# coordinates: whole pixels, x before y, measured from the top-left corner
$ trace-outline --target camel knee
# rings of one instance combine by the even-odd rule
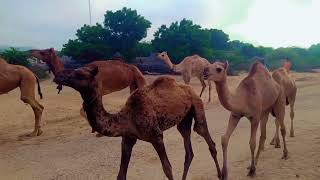
[[[281,134],[283,137],[286,136],[286,129],[285,128],[281,128],[281,130],[280,128]]]
[[[260,138],[260,142],[267,140],[266,139],[266,135],[261,135]]]
[[[295,115],[294,111],[292,111],[291,110],[290,115],[291,120],[293,120],[293,119]]]
[[[27,97],[20,97],[20,100],[24,102],[25,103],[30,104],[30,99]]]
[[[225,149],[226,148],[228,144],[228,140],[226,136],[224,135],[222,136],[221,137],[221,144],[223,149]]]

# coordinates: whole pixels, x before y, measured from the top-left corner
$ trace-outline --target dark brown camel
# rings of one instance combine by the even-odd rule
[[[138,68],[133,65],[126,64],[117,60],[111,60],[107,61],[96,61],[89,64],[84,67],[99,67],[99,72],[96,78],[99,86],[99,90],[101,95],[105,95],[109,94],[113,92],[119,91],[125,88],[130,87],[130,91],[131,93],[137,89],[144,87],[147,83],[143,75]],[[57,74],[65,69],[63,64],[60,58],[52,47],[51,49],[37,50],[35,49],[30,51],[31,55],[45,62],[56,77]],[[81,116],[86,117],[82,107],[80,111]],[[58,85],[57,89],[61,90],[63,86]]]
[[[102,102],[102,96],[99,90],[98,82],[95,78],[98,73],[98,68],[86,67],[74,70],[64,70],[57,75],[54,81],[58,84],[69,86],[79,91],[84,101],[84,109],[87,114],[88,120],[92,128],[103,135],[111,137],[122,137],[122,153],[120,169],[117,180],[126,180],[127,170],[131,155],[132,149],[138,139],[151,143],[159,155],[163,168],[164,172],[168,179],[173,180],[172,168],[167,156],[163,140],[163,131],[164,131],[176,125],[184,140],[185,151],[186,151],[183,175],[182,179],[185,180],[193,157],[190,135],[191,133],[192,119],[195,119],[194,130],[205,139],[209,147],[211,155],[214,160],[219,178],[221,175],[219,165],[217,159],[217,153],[214,142],[211,138],[208,130],[203,103],[199,96],[194,92],[190,86],[179,84],[172,78],[168,77],[161,77],[157,79],[150,85],[136,91],[129,97],[124,108],[119,112],[115,114],[108,113],[104,108]]]

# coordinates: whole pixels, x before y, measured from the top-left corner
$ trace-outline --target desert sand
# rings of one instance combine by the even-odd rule
[[[33,114],[30,107],[23,104],[19,99],[19,89],[15,90],[7,94],[0,96],[0,180],[85,180],[89,179],[96,180],[115,180],[119,169],[121,138],[112,138],[106,137],[96,138],[86,120],[80,117],[79,110],[82,102],[78,93],[72,89],[65,87],[58,96],[56,86],[50,79],[41,82],[44,99],[39,102],[45,106],[43,117],[43,128],[44,132],[41,136],[33,138],[24,138],[20,136],[32,131],[34,122]],[[279,180],[283,179],[292,180],[297,179],[316,180],[320,178],[320,74],[312,73],[294,73],[293,75],[297,81],[298,91],[296,104],[295,133],[296,137],[292,138],[287,136],[289,155],[289,160],[281,160],[282,150],[269,145],[275,131],[274,118],[270,116],[267,129],[267,139],[265,149],[261,156],[257,169],[255,180]],[[228,156],[229,160],[229,175],[231,180],[253,179],[246,176],[246,169],[250,162],[250,151],[249,146],[250,124],[247,119],[243,117],[230,140]],[[127,176],[129,180],[162,180],[166,179],[161,167],[161,163],[151,144],[139,140],[134,148]],[[217,179],[215,167],[206,144],[200,136],[192,132],[192,143],[195,156],[188,175],[188,180],[206,180]],[[225,132],[228,120],[229,112],[222,107],[218,102],[215,90],[213,90],[213,103],[207,104],[207,88],[202,98],[205,102],[207,119],[210,132],[217,145],[219,161],[222,167],[221,135]],[[171,162],[175,179],[181,179],[183,170],[184,156],[183,140],[175,127],[165,132],[165,142],[169,158]],[[104,96],[104,104],[106,109],[112,112],[118,111],[124,104],[129,94],[129,89]],[[245,75],[234,77],[229,77],[229,84],[234,88]],[[200,93],[201,86],[197,79],[193,79],[191,85]],[[290,125],[288,112],[285,120],[288,133]],[[154,80],[156,76],[147,76],[149,83]],[[174,76],[178,81],[183,82],[179,76]]]

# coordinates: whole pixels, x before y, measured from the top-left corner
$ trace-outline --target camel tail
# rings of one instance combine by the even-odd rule
[[[38,93],[40,97],[40,99],[43,99],[43,94],[42,96],[41,88],[39,80],[39,79],[35,74],[36,82],[37,80],[38,89]]]

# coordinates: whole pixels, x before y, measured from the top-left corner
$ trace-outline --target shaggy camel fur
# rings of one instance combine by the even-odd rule
[[[164,172],[168,179],[173,180],[172,168],[168,159],[163,141],[163,131],[164,131],[176,125],[184,140],[184,145],[186,153],[185,156],[184,170],[182,179],[185,180],[192,160],[194,155],[192,149],[190,136],[191,132],[192,121],[193,117],[195,121],[194,129],[198,134],[204,138],[208,145],[212,157],[215,163],[218,175],[220,177],[220,170],[217,158],[217,153],[214,142],[211,138],[208,129],[202,100],[195,93],[190,86],[177,84],[173,78],[167,77],[161,77],[157,79],[150,85],[136,91],[129,97],[124,107],[120,112],[113,114],[106,112],[103,106],[101,94],[98,89],[98,85],[99,81],[95,80],[95,77],[98,72],[98,68],[85,67],[77,70],[66,70],[59,73],[54,80],[56,83],[71,87],[80,92],[84,102],[84,107],[90,124],[94,130],[106,136],[113,137],[122,137],[122,153],[120,169],[117,180],[125,180],[132,149],[138,139],[151,143],[159,155],[163,168]]]
[[[144,87],[147,83],[143,75],[138,68],[133,65],[131,65],[115,60],[111,60],[107,61],[96,61],[89,64],[84,67],[92,67],[99,66],[99,73],[97,76],[97,81],[99,85],[99,90],[101,95],[105,95],[109,94],[113,92],[119,91],[129,86],[131,94],[136,89]],[[60,72],[65,69],[63,64],[61,60],[53,48],[48,49],[40,50],[31,50],[31,55],[45,62],[49,67],[55,76]],[[81,108],[80,113],[82,116],[86,118],[83,108]],[[61,90],[62,86],[58,85],[57,89]]]
[[[255,176],[256,167],[261,150],[263,150],[266,137],[266,125],[270,111],[276,117],[276,121],[280,124],[284,147],[283,154],[283,159],[288,159],[288,152],[285,139],[286,131],[284,123],[285,107],[284,94],[279,84],[272,79],[271,75],[264,65],[258,62],[253,64],[247,77],[243,80],[242,80],[234,93],[229,90],[227,83],[227,78],[228,62],[223,63],[219,62],[215,62],[207,67],[204,72],[205,79],[211,80],[215,82],[218,95],[220,102],[227,110],[231,111],[227,131],[221,138],[223,153],[223,158],[222,179],[228,179],[227,160],[227,149],[230,136],[236,127],[241,117],[247,117],[251,123],[251,135],[250,140],[251,158],[252,158],[248,176]],[[260,122],[261,134],[258,151],[254,159],[256,144],[256,132]]]
[[[202,87],[201,94],[200,92],[200,97],[201,97],[206,87],[206,85],[205,81],[203,77],[203,72],[205,68],[206,67],[210,64],[207,60],[203,58],[198,55],[189,56],[184,58],[179,64],[173,64],[170,59],[167,53],[168,52],[162,52],[157,55],[157,59],[158,58],[164,61],[169,67],[169,68],[175,72],[179,72],[182,76],[185,83],[189,85],[191,78],[195,76],[196,77],[200,80]],[[209,91],[209,103],[211,100],[211,83],[208,79]]]
[[[39,136],[42,134],[41,125],[41,118],[44,107],[36,100],[35,95],[35,85],[38,84],[38,93],[42,100],[42,95],[39,80],[30,70],[25,67],[17,65],[8,64],[5,60],[0,58],[0,94],[4,94],[18,87],[20,88],[21,95],[20,98],[24,103],[29,104],[32,108],[34,113],[35,119],[35,124],[34,131],[26,136]]]
[[[290,71],[292,64],[289,60],[286,60],[283,65],[284,66],[274,71],[272,75],[273,79],[280,84],[284,91],[286,103],[286,105],[290,105],[290,114],[291,122],[290,137],[294,137],[293,118],[294,120],[294,106],[296,97],[297,89],[294,79],[290,76]],[[276,148],[280,148],[279,129],[279,125],[276,120],[276,132],[274,137],[270,144],[275,146]]]

